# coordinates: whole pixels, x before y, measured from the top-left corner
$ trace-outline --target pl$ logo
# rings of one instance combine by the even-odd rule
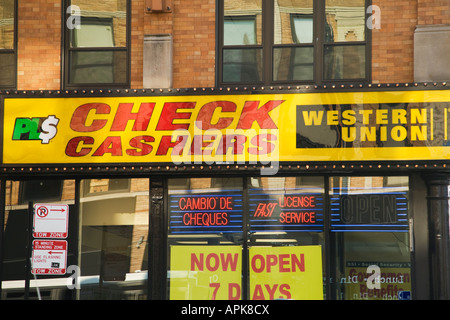
[[[13,140],[41,140],[41,144],[47,144],[56,136],[57,132],[57,126],[60,120],[51,114],[48,118],[41,118],[37,117],[33,118],[16,118],[13,134]]]

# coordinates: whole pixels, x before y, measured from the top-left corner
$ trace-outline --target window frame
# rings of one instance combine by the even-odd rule
[[[256,72],[253,74],[258,74],[258,71],[263,71],[258,69],[258,56],[261,55],[260,59],[259,59],[262,66],[264,65],[263,53],[264,49],[263,45],[265,40],[261,38],[265,34],[264,29],[264,19],[262,14],[261,17],[261,26],[262,34],[258,36],[258,21],[257,23],[258,18],[256,14],[254,15],[250,15],[246,14],[235,18],[237,20],[245,20],[250,21],[250,20],[255,22],[255,43],[243,45],[244,44],[239,45],[235,44],[229,45],[224,45],[225,39],[224,32],[220,32],[221,37],[219,43],[219,44],[223,44],[220,49],[220,58],[221,60],[220,65],[223,66],[225,63],[225,50],[232,51],[237,51],[242,50],[242,54],[246,51],[253,56],[254,53]],[[224,31],[225,21],[231,21],[230,17],[222,13],[220,25],[224,27],[222,31]],[[240,65],[245,66],[247,61],[245,59],[241,61],[232,63],[235,65]],[[223,71],[222,67],[221,67],[216,70],[220,70],[220,75],[219,79],[223,79],[225,75]],[[264,74],[260,74],[261,77],[264,78]],[[223,6],[220,8],[223,9]],[[264,0],[263,5],[264,7]]]
[[[63,89],[99,88],[109,88],[126,89],[131,87],[131,0],[126,0],[126,47],[71,47],[71,30],[68,28],[66,23],[70,17],[70,14],[66,11],[71,4],[71,0],[63,0],[62,13],[62,50],[61,55],[62,59],[61,70],[61,77],[63,80]],[[97,83],[72,83],[70,80],[70,75],[72,70],[71,65],[71,54],[75,52],[111,52],[114,60],[115,53],[121,52],[125,52],[126,60],[125,64],[126,68],[125,82]]]
[[[13,45],[13,49],[4,49],[0,48],[0,56],[4,54],[11,54],[15,57],[13,58],[14,62],[14,65],[15,69],[13,73],[13,77],[11,83],[13,84],[9,85],[1,85],[0,83],[0,90],[4,90],[15,89],[17,88],[18,74],[18,56],[17,52],[18,40],[18,1],[14,0],[14,22],[13,29],[14,27]]]
[[[313,44],[274,44],[274,0],[270,1],[262,1],[262,44],[254,46],[246,46],[244,47],[250,49],[254,47],[262,48],[262,80],[255,82],[227,82],[223,81],[224,49],[242,49],[244,46],[228,46],[224,45],[224,23],[225,19],[224,8],[224,0],[217,0],[216,4],[217,10],[217,20],[216,31],[217,35],[216,52],[216,86],[239,85],[269,85],[316,84],[321,85],[329,83],[370,83],[372,76],[371,72],[372,58],[372,32],[367,26],[367,20],[371,14],[367,13],[367,9],[371,4],[373,0],[365,0],[365,37],[364,41],[347,42],[325,42],[326,0],[313,0]],[[365,78],[337,79],[327,79],[325,76],[325,47],[354,46],[357,45],[365,45]],[[303,47],[314,47],[313,72],[313,80],[274,80],[274,50],[281,48],[300,48]]]
[[[295,82],[313,83],[315,79],[316,60],[314,55],[312,63],[312,74],[313,76],[311,80],[291,80],[295,71],[294,71],[296,67],[301,67],[310,65],[311,64],[307,61],[300,63],[295,63],[295,55],[291,55],[289,59],[291,64],[289,65],[288,80],[275,80],[275,76],[274,71],[276,66],[275,63],[275,51],[278,50],[290,49],[291,50],[296,51],[297,49],[310,48],[315,52],[314,37],[315,37],[314,30],[316,29],[314,25],[316,19],[314,14],[301,14],[295,13],[290,15],[291,30],[292,36],[292,43],[288,44],[277,44],[273,43],[271,52],[272,58],[272,72],[271,81],[274,83]],[[303,43],[297,42],[299,39],[296,31],[294,22],[296,18],[300,17],[302,18],[309,17],[312,19],[313,31],[312,38],[312,42],[307,43]]]

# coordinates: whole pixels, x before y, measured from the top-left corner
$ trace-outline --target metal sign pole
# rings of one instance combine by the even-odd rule
[[[37,281],[35,281],[36,285],[36,289],[38,297],[38,300],[42,300],[41,297],[39,286]],[[36,274],[33,274],[34,280],[37,280]],[[30,256],[30,261],[32,261],[32,259]],[[32,268],[32,264],[31,262],[31,266]]]
[[[32,235],[33,229],[32,231],[33,219],[33,203],[29,201],[28,212],[28,216],[27,237],[27,249],[25,263],[26,261],[25,288],[24,299],[29,301],[30,285],[31,266],[32,244]]]

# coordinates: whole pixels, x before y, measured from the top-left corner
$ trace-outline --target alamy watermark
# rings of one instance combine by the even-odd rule
[[[368,29],[372,30],[375,29],[381,29],[381,10],[379,6],[375,5],[369,5],[366,11],[367,14],[371,14],[371,15],[367,20],[366,24]]]
[[[81,27],[81,11],[80,7],[75,5],[72,5],[67,7],[66,13],[70,15],[66,22],[66,25],[69,30],[78,29],[82,28]]]
[[[202,130],[202,122],[196,121],[194,126],[193,135],[189,130],[179,129],[174,131],[172,135],[172,142],[176,144],[171,155],[171,161],[176,165],[245,165],[261,165],[260,175],[275,175],[279,169],[279,129],[273,129],[264,130],[264,133],[251,129],[241,130],[243,129],[228,129],[224,131],[214,129]]]
[[[78,289],[77,290],[81,289],[81,285],[80,281],[81,273],[80,267],[76,265],[72,265],[67,268],[67,273],[73,273],[67,279],[67,288],[70,290]]]

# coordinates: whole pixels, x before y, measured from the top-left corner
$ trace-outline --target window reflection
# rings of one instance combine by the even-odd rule
[[[257,43],[256,30],[256,16],[248,16],[250,17],[243,16],[235,17],[229,16],[224,18],[224,45],[251,45]]]
[[[16,58],[14,53],[1,53],[1,49],[0,52],[0,70],[3,70],[0,74],[0,86],[9,86],[13,85],[14,80],[16,71]]]
[[[74,83],[122,83],[126,81],[126,66],[127,62],[126,59],[127,53],[124,51],[99,51],[91,50],[93,51],[75,52],[71,52],[70,56],[71,60],[71,66],[70,80]]]
[[[330,42],[342,42],[365,41],[365,0],[352,0],[348,1],[334,0],[326,0],[326,21],[327,25],[330,29],[327,39]]]
[[[223,82],[259,82],[262,78],[262,49],[224,49],[223,54]]]
[[[313,40],[313,0],[299,1],[276,0],[275,2],[274,19],[274,44],[312,44]]]
[[[274,2],[274,44],[279,46],[273,48],[273,81],[314,81],[314,48],[313,44],[314,32],[313,0],[299,1],[294,1],[278,0]]]
[[[1,0],[0,3],[0,75],[0,87],[6,87],[15,86],[14,82],[16,77],[16,53],[14,52],[15,48],[15,0]]]
[[[68,47],[69,70],[68,79],[71,84],[101,83],[111,83],[122,84],[127,82],[128,73],[127,70],[127,1],[117,0],[110,0],[99,2],[88,2],[80,0],[74,0],[70,1],[72,11],[71,15],[79,23],[76,27],[69,30],[70,37]]]
[[[365,45],[327,46],[326,44],[325,49],[325,68],[324,70],[326,79],[360,79],[364,78],[366,73],[365,68],[365,53],[366,49]]]
[[[14,12],[15,0],[2,0],[0,3],[0,49],[14,49]]]
[[[169,197],[168,201],[169,213],[168,253],[169,279],[168,293],[170,299],[201,300],[241,298],[241,268],[243,233],[243,184],[241,178],[184,178],[182,179],[169,179]],[[215,270],[219,263],[229,263],[229,269],[219,275],[207,271]],[[211,277],[221,278],[220,283],[216,279],[211,287]],[[228,292],[225,288],[231,288]]]
[[[79,15],[81,24],[78,28],[72,29],[71,47],[126,47],[126,1],[112,0],[107,0],[100,2],[88,2],[80,0],[72,0],[71,5],[79,10],[73,10],[72,14],[75,16]]]
[[[262,0],[246,0],[240,1],[224,0],[224,45],[251,45],[256,44],[260,45],[262,42]]]
[[[31,274],[31,268],[28,275],[31,279],[29,292],[25,292],[25,280],[27,276],[26,262],[29,258],[27,248],[33,239],[28,232],[29,218],[29,203],[47,203],[69,205],[69,220],[71,215],[76,214],[74,206],[75,200],[75,180],[29,180],[27,181],[6,181],[5,221],[4,225],[2,274],[0,276],[2,280],[2,299],[24,299],[27,294],[30,299],[54,300],[71,299],[73,293],[66,288],[66,276],[36,275],[36,281]],[[73,253],[76,245],[76,231],[69,222],[67,239],[68,244],[67,257],[67,265],[77,265],[76,258]]]
[[[340,279],[335,287],[337,299],[356,300],[397,300],[401,291],[411,292],[411,260],[409,248],[408,177],[335,177],[330,179],[330,193],[333,243],[336,261],[336,279]],[[378,282],[366,279],[375,273],[371,270],[377,270],[380,274]]]
[[[344,2],[339,0],[326,0],[326,13],[325,42],[329,44],[324,46],[324,79],[329,80],[352,79],[364,79],[366,76],[366,51],[365,18],[365,0],[353,0]],[[336,45],[339,43],[346,43],[346,45]]]
[[[262,264],[266,256],[290,257],[291,264],[282,265],[292,271],[302,266],[299,253],[314,260],[321,273],[328,265],[330,272],[324,286],[314,283],[315,297],[326,293],[331,299],[397,299],[400,292],[411,292],[411,256],[409,246],[409,178],[401,176],[337,176],[261,177],[244,178],[212,177],[168,179],[167,200],[168,252],[168,296],[190,299],[234,298],[302,298],[298,294],[305,291],[295,273],[279,272],[288,279],[282,281],[266,271]],[[68,265],[78,265],[81,270],[81,290],[77,292],[67,289],[67,276],[37,276],[37,282],[31,282],[30,299],[38,299],[38,291],[42,299],[147,299],[149,195],[149,179],[81,179],[79,229],[74,231],[76,224],[69,223],[68,252]],[[4,259],[2,267],[2,299],[23,299],[27,240],[28,202],[49,202],[68,205],[73,218],[75,212],[75,180],[6,181],[6,205],[4,231]],[[230,266],[219,276],[231,275],[229,282],[219,282],[230,291],[215,292],[209,277],[216,275],[220,260]],[[275,295],[263,290],[266,281],[275,281],[271,284],[290,284]],[[379,282],[367,282],[375,270],[380,270]],[[242,281],[247,281],[249,292],[242,293]],[[325,253],[325,234],[330,245]],[[325,191],[325,179],[329,179],[329,188]],[[198,291],[192,291],[193,286],[199,284]],[[195,265],[196,270],[190,270],[191,262]],[[248,274],[243,273],[241,267],[247,268]],[[314,249],[314,255],[310,256],[309,249]],[[243,266],[244,258],[250,264]]]
[[[254,46],[261,46],[262,42],[262,0],[250,0],[240,1],[224,0],[224,7],[223,30],[223,58],[222,81],[226,83],[235,82],[260,82],[262,78],[263,63],[262,60],[262,48]]]
[[[83,283],[81,288],[80,299],[146,299],[148,261],[147,252],[147,244],[149,213],[149,179],[92,179],[82,181],[81,216],[81,275],[90,281]]]
[[[275,81],[291,80],[304,81],[310,81],[314,79],[314,47],[291,47],[283,48],[274,48],[274,70],[273,72]]]

